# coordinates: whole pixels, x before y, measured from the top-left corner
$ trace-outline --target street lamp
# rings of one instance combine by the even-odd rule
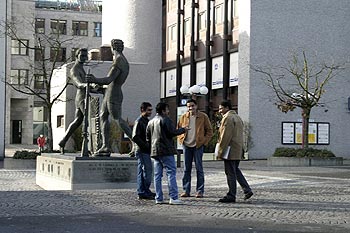
[[[180,91],[182,95],[206,95],[208,92],[208,88],[204,85],[194,85],[190,87],[186,86],[188,85],[183,85],[182,87],[181,85]]]

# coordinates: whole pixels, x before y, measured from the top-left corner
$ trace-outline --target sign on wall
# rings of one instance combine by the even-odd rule
[[[230,56],[230,78],[229,85],[230,87],[234,86],[238,86],[238,79],[239,75],[238,70],[238,52],[236,53],[231,53]]]
[[[176,96],[176,69],[171,69],[173,70],[168,70],[166,73],[166,97]]]
[[[328,145],[329,143],[329,123],[319,122],[311,122],[313,123],[309,123],[309,129],[308,138],[309,144],[322,145]],[[302,123],[298,122],[282,122],[282,134],[281,138],[282,144],[302,144]]]
[[[221,56],[212,59],[212,89],[218,89],[223,87],[223,57]]]

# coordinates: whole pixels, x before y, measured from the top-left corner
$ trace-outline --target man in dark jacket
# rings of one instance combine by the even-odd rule
[[[176,129],[173,123],[169,117],[169,108],[168,104],[164,103],[158,103],[156,107],[156,115],[153,119],[149,121],[146,131],[146,139],[151,145],[151,156],[154,160],[154,182],[156,194],[156,204],[160,204],[164,203],[163,199],[162,184],[163,169],[165,168],[168,179],[168,186],[170,199],[169,204],[175,205],[182,204],[182,201],[178,199],[178,189],[176,181],[176,165],[174,155],[176,151],[173,138],[178,135],[185,133],[189,128],[182,128]]]
[[[148,102],[143,102],[140,107],[141,114],[136,120],[133,129],[132,135],[132,139],[134,143],[134,147],[135,155],[138,160],[137,175],[137,190],[139,199],[147,199],[154,200],[155,194],[150,191],[150,187],[152,178],[152,164],[150,156],[150,146],[146,140],[146,128],[149,121],[149,117],[151,116],[152,112],[152,105]]]

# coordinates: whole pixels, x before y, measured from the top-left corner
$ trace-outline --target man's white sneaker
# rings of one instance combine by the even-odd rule
[[[155,203],[158,204],[164,204],[166,203],[162,200],[156,200]]]
[[[178,199],[174,200],[175,199],[170,199],[169,202],[170,205],[183,205],[184,204],[183,201],[182,201]]]

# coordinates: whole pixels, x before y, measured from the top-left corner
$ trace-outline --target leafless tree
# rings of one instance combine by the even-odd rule
[[[343,67],[339,65],[320,63],[322,64],[309,64],[309,59],[307,56],[305,51],[302,51],[300,56],[293,54],[288,66],[282,67],[261,67],[252,65],[251,69],[256,72],[260,73],[264,75],[267,86],[271,88],[275,94],[274,101],[279,110],[285,113],[292,111],[296,108],[300,108],[303,121],[302,126],[302,148],[308,148],[308,129],[311,110],[316,106],[321,106],[324,104],[320,101],[322,96],[325,92],[325,88],[329,81],[337,75],[339,70],[343,69]]]
[[[48,131],[47,140],[48,150],[52,152],[53,146],[52,122],[51,117],[53,104],[58,101],[61,95],[67,87],[68,82],[53,96],[51,92],[52,85],[52,80],[54,76],[54,71],[66,63],[70,58],[65,56],[62,51],[68,44],[73,42],[75,38],[72,36],[62,35],[63,30],[65,30],[58,22],[56,28],[56,29],[46,34],[37,33],[35,29],[35,21],[27,23],[32,27],[26,30],[32,30],[34,43],[29,43],[21,37],[20,26],[20,22],[14,21],[10,22],[0,22],[0,31],[12,41],[18,42],[21,47],[26,49],[33,54],[26,62],[28,63],[29,69],[28,81],[20,84],[20,85],[12,83],[10,78],[1,77],[5,83],[14,90],[23,94],[30,96],[34,96],[41,100],[44,107],[47,109],[46,114]],[[39,79],[42,86],[35,86],[35,81]],[[50,53],[44,51],[46,49],[51,49]]]

